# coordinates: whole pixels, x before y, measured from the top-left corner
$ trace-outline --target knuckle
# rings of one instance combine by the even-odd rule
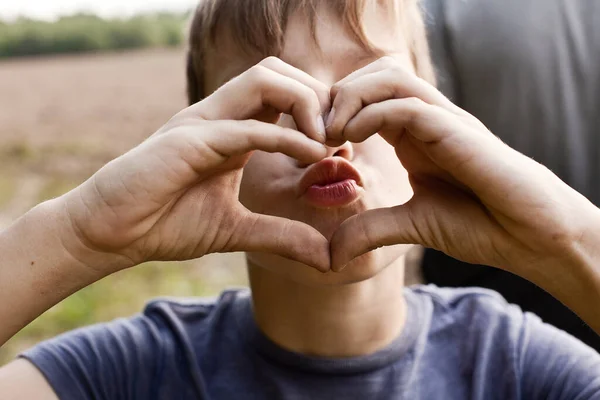
[[[332,88],[332,93],[336,93],[336,99],[339,95],[339,97],[345,97],[352,94],[356,88],[356,84],[354,80],[349,80],[351,81],[343,82],[339,82],[335,84]]]
[[[340,88],[341,90],[342,84],[338,83],[335,83],[331,88],[329,92],[329,94],[332,98],[336,96],[339,92]]]
[[[405,74],[406,76],[406,71],[404,67],[396,63],[395,65],[390,65],[387,69],[386,67],[386,71],[389,77],[394,81],[396,85],[400,85],[402,86],[406,85],[406,81],[404,80]]]
[[[393,68],[398,67],[398,62],[394,57],[387,55],[380,57],[376,62],[382,67],[385,68]]]
[[[318,93],[307,86],[299,84],[301,85],[297,85],[299,92],[300,98],[300,102],[303,102],[305,107],[307,107],[312,110],[313,109],[320,109],[320,98]]]
[[[422,107],[425,103],[420,98],[416,97],[408,97],[404,99],[407,106],[412,110],[417,110],[417,109]]]
[[[153,144],[155,149],[170,149],[167,151],[173,151],[179,154],[183,152],[183,154],[187,153],[187,149],[192,148],[198,148],[205,138],[195,135],[188,129],[176,129],[162,136],[158,141]]]
[[[421,99],[414,97],[403,99],[405,101],[407,120],[407,125],[412,125],[417,122],[417,121],[420,116],[422,108],[425,103]]]
[[[247,131],[256,131],[264,127],[260,122],[256,120],[250,119],[251,120],[247,120],[239,121],[239,124]]]
[[[250,68],[245,74],[252,82],[259,83],[266,81],[268,79],[269,73],[270,70],[264,66],[259,64],[257,64]]]
[[[329,107],[331,103],[330,90],[325,86],[327,85],[322,85],[315,89],[315,92],[321,106],[326,107],[324,108],[329,108]]]
[[[283,63],[283,61],[277,57],[275,56],[269,56],[265,58],[258,64],[258,65],[269,68],[275,67]]]
[[[349,82],[344,84],[338,88],[337,95],[342,98],[348,97],[353,95],[352,94],[354,93],[356,85],[352,82]]]

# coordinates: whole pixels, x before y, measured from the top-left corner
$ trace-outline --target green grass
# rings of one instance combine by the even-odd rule
[[[195,296],[214,296],[228,285],[246,285],[246,278],[241,269],[233,269],[234,276],[227,276],[226,282],[216,285],[202,275],[202,271],[197,261],[184,263],[149,263],[114,274],[74,294],[49,310],[21,331],[0,349],[0,366],[12,359],[20,352],[43,340],[73,329],[100,322],[133,315],[142,311],[145,304],[152,298],[164,296],[190,297]],[[220,268],[213,258],[211,265],[216,264],[211,268]]]
[[[5,175],[0,175],[0,209],[4,208],[10,201],[13,197],[16,191],[17,187],[17,183],[15,178],[11,176]]]
[[[188,17],[188,13],[179,14],[175,13],[154,13],[152,14],[137,15],[127,19],[105,19],[92,14],[80,14],[62,17],[55,22],[51,22],[22,18],[6,23],[0,22],[0,58],[9,57],[106,51],[150,47],[168,47],[177,46],[183,43],[185,39],[185,23]]]
[[[20,162],[29,161],[36,157],[37,153],[30,143],[24,140],[20,141],[17,141],[5,144],[0,149],[0,155],[3,161],[9,161]]]

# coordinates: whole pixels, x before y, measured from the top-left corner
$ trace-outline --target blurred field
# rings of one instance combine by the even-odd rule
[[[117,18],[107,19],[91,14],[82,13],[61,17],[55,21],[47,21],[21,18],[8,22],[0,20],[0,58],[20,56],[58,54],[79,54],[83,52],[93,52],[154,47],[179,47],[185,39],[185,25],[190,13],[178,13],[156,12],[136,15],[128,18]]]
[[[72,56],[6,61],[0,62],[0,228],[4,227],[38,202],[60,195],[83,181],[106,162],[128,150],[159,128],[171,115],[186,105],[185,96],[184,53],[178,49],[172,49],[80,56]],[[211,256],[190,263],[144,265],[112,276],[82,291],[54,307],[0,349],[0,365],[13,357],[17,352],[43,339],[77,327],[139,312],[148,299],[158,296],[194,296],[215,295],[225,286],[246,285],[242,256],[236,254]]]

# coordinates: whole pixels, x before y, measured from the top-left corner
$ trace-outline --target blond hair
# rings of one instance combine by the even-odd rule
[[[190,29],[187,62],[187,84],[188,98],[190,105],[206,97],[204,79],[205,57],[207,50],[216,46],[218,36],[225,32],[241,51],[245,51],[250,55],[259,55],[263,57],[279,54],[283,48],[285,31],[289,15],[296,10],[301,9],[307,13],[313,39],[316,43],[316,8],[323,1],[339,15],[346,28],[365,49],[372,51],[377,50],[368,39],[362,22],[364,11],[367,5],[375,3],[392,8],[400,18],[398,22],[409,47],[412,61],[418,76],[432,83],[435,79],[430,57],[425,28],[418,0],[202,0],[193,15]]]

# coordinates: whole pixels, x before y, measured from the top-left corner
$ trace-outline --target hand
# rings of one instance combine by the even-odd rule
[[[108,164],[82,185],[65,196],[65,207],[81,248],[124,260],[120,268],[151,260],[180,260],[197,258],[209,253],[237,251],[265,251],[291,258],[322,270],[329,269],[329,248],[327,240],[315,229],[300,222],[251,213],[238,202],[238,194],[242,170],[253,150],[280,152],[306,163],[317,162],[326,155],[324,125],[321,112],[329,109],[329,88],[306,74],[274,58],[268,58],[223,86],[208,98],[182,111],[144,143]],[[275,125],[282,113],[292,114],[299,130],[286,129]]]
[[[546,168],[506,146],[472,116],[454,105],[432,86],[399,67],[394,60],[386,57],[350,75],[332,88],[333,118],[327,129],[328,139],[360,142],[377,132],[396,149],[396,153],[406,169],[415,194],[408,203],[393,208],[373,210],[357,215],[344,222],[332,238],[332,268],[338,271],[354,258],[374,248],[401,243],[414,243],[437,249],[464,261],[503,268],[539,282],[550,267],[559,261],[572,260],[577,241],[584,237],[590,218],[597,218],[597,209],[583,197],[567,186]]]

